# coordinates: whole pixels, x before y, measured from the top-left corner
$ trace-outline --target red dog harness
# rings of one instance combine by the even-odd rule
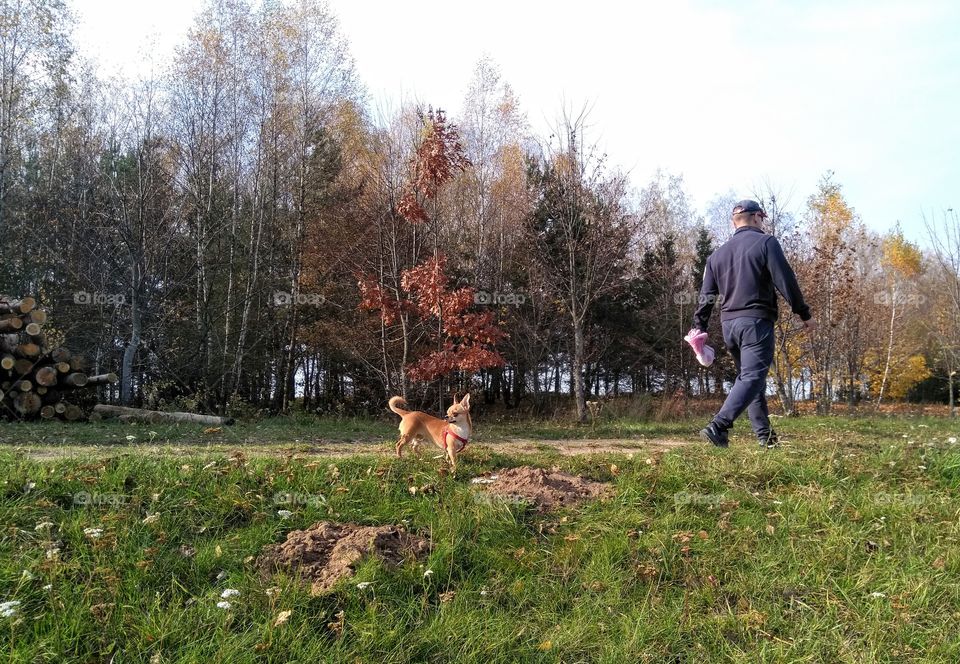
[[[446,427],[443,431],[443,449],[447,451],[447,437],[451,436],[458,440],[462,445],[456,448],[457,453],[461,451],[468,445],[468,439],[462,437],[450,429],[450,427]]]

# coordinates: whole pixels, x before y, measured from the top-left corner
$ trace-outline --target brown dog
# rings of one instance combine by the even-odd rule
[[[418,440],[429,440],[446,452],[452,468],[456,471],[456,455],[465,448],[472,433],[472,422],[470,416],[469,392],[459,401],[454,396],[454,402],[447,410],[446,420],[434,417],[419,411],[411,411],[401,407],[400,404],[406,405],[405,399],[397,395],[389,399],[389,408],[401,417],[399,425],[400,436],[396,445],[396,455],[401,458],[403,446],[412,443],[416,446]]]

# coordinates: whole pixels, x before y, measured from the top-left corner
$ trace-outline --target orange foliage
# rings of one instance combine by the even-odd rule
[[[450,280],[445,272],[446,258],[440,255],[402,273],[401,286],[406,297],[401,302],[388,296],[373,276],[360,276],[359,283],[362,299],[360,307],[369,310],[379,310],[385,324],[395,323],[402,312],[409,312],[417,315],[434,337],[437,348],[406,367],[413,380],[428,381],[459,371],[470,373],[486,368],[505,365],[505,361],[494,346],[508,335],[494,323],[492,310],[480,313],[468,311],[475,304],[475,289],[468,287],[450,290]]]
[[[469,166],[470,162],[459,139],[459,135],[456,125],[447,122],[444,112],[438,109],[435,113],[431,107],[425,116],[420,117],[424,125],[423,138],[411,162],[413,173],[412,179],[397,205],[397,213],[406,220],[415,223],[425,222],[429,219],[419,199],[432,200],[436,198],[442,185]]]

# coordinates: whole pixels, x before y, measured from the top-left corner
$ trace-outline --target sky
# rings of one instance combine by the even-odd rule
[[[517,95],[534,132],[547,133],[566,109],[590,108],[587,137],[605,150],[611,164],[629,172],[634,186],[643,187],[659,169],[682,176],[694,205],[703,212],[713,197],[732,191],[742,199],[768,187],[798,215],[827,170],[842,187],[846,199],[869,227],[883,233],[899,222],[908,238],[924,242],[924,221],[960,205],[960,3],[953,0],[888,1],[642,0],[436,2],[424,0],[329,0],[374,105],[396,107],[401,101],[418,100],[446,110],[455,122],[477,61],[489,56]],[[171,54],[185,36],[202,1],[71,0],[79,22],[74,39],[79,52],[98,61],[104,72],[134,76]]]

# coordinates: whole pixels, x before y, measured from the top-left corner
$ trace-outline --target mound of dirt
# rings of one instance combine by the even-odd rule
[[[484,490],[495,495],[513,499],[522,499],[536,506],[537,511],[543,513],[562,507],[576,504],[586,500],[606,496],[612,488],[607,484],[593,481],[563,472],[555,467],[549,471],[533,467],[523,466],[501,470],[483,477],[474,478],[473,482],[482,486]]]
[[[322,521],[305,530],[296,530],[289,533],[285,542],[266,546],[257,560],[257,565],[263,573],[269,575],[279,570],[297,575],[311,583],[311,593],[317,595],[330,590],[340,579],[352,576],[356,565],[363,557],[374,555],[390,565],[397,565],[410,557],[417,558],[429,551],[429,543],[426,539],[408,533],[400,526],[362,526],[355,524]]]

